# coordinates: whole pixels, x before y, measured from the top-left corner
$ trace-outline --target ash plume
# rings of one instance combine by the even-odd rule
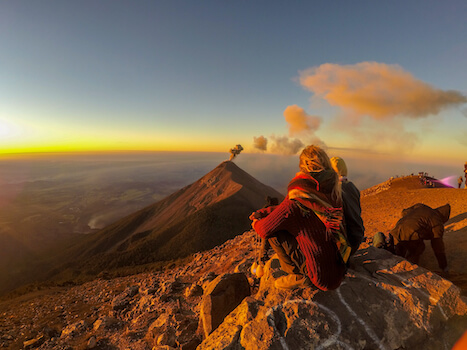
[[[230,161],[232,161],[236,156],[240,154],[243,149],[243,147],[239,144],[238,143],[235,147],[230,149],[230,153],[231,153],[229,160]]]
[[[268,139],[262,135],[258,137],[254,137],[254,148],[263,151],[267,151]]]
[[[467,102],[467,97],[457,91],[437,89],[426,83],[417,79],[397,65],[391,65],[374,62],[362,62],[354,65],[341,65],[328,63],[299,72],[298,80],[302,87],[328,102],[332,106],[336,106],[359,117],[366,116],[376,119],[389,119],[399,116],[415,118],[420,118],[438,114],[441,110],[451,107],[458,106]]]

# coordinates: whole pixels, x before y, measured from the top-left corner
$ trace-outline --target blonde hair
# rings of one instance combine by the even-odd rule
[[[342,158],[338,157],[332,157],[330,160],[333,168],[338,174],[340,176],[344,176],[346,177],[348,173],[347,167],[345,162]]]
[[[324,150],[318,146],[314,145],[309,145],[301,152],[299,160],[299,167],[302,172],[306,173],[315,172],[319,172],[325,170],[330,170],[334,173],[335,177],[335,181],[331,196],[339,205],[342,203],[342,192],[338,174],[334,170],[330,159]]]

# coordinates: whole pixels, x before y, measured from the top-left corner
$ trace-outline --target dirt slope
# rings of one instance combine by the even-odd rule
[[[466,293],[467,289],[467,266],[465,258],[467,249],[467,190],[451,188],[425,188],[419,185],[418,176],[408,176],[410,177],[399,178],[363,191],[361,200],[362,208],[362,215],[366,230],[365,236],[371,238],[378,231],[386,233],[392,229],[401,216],[402,210],[416,203],[422,203],[434,208],[449,203],[451,207],[451,218],[445,225],[446,229],[444,239],[450,273],[449,278]],[[440,274],[440,271],[428,240],[421,260],[420,265]]]

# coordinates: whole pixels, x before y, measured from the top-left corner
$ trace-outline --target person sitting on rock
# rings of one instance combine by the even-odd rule
[[[364,233],[365,229],[361,215],[360,192],[356,186],[352,182],[348,180],[347,175],[348,173],[345,161],[339,157],[331,157],[331,163],[333,168],[339,176],[339,180],[342,187],[342,195],[344,218],[344,224],[348,241],[352,249],[351,254],[352,255],[357,251],[364,237]]]
[[[402,216],[390,232],[394,240],[394,244],[395,254],[403,257],[413,263],[418,264],[419,259],[425,248],[424,240],[431,240],[431,245],[438,262],[440,269],[447,274],[447,261],[443,239],[444,231],[444,224],[449,220],[451,208],[449,204],[447,204],[435,209],[421,203],[418,203],[402,211]]]
[[[267,238],[273,249],[278,255],[281,267],[288,275],[278,278],[275,282],[276,288],[285,289],[314,285],[322,290],[330,290],[338,288],[346,274],[346,265],[351,249],[345,238],[342,223],[343,218],[342,201],[338,176],[332,168],[330,160],[326,153],[320,147],[312,145],[305,148],[300,155],[299,167],[300,171],[289,183],[287,196],[278,206],[261,209],[251,214],[252,227],[262,238]]]

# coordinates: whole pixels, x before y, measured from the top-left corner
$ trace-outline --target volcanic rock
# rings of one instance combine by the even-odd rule
[[[450,348],[467,327],[467,300],[461,296],[459,289],[450,282],[424,269],[386,251],[370,247],[359,252],[352,259],[352,264],[355,268],[349,270],[342,285],[336,291],[324,292],[314,288],[308,288],[291,291],[278,290],[274,288],[274,275],[277,270],[276,258],[271,259],[266,265],[259,290],[252,298],[245,299],[203,343],[199,346],[197,350],[212,349],[322,349],[326,348],[345,349],[434,349]]]
[[[205,291],[201,305],[200,318],[204,331],[206,337],[216,328],[231,311],[237,307],[244,298],[250,295],[250,286],[247,277],[242,273],[235,273],[233,274],[224,274],[218,277],[211,282]]]

